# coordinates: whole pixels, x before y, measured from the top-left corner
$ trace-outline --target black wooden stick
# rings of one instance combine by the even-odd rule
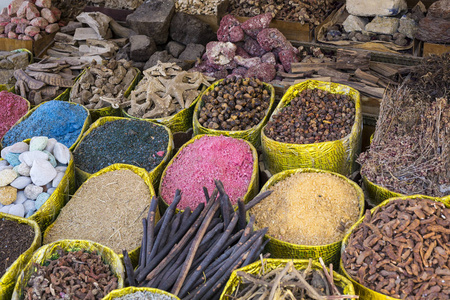
[[[210,201],[210,197],[208,191],[206,187],[203,187],[203,191],[205,196],[206,202],[209,202]]]
[[[272,193],[272,190],[268,190],[258,195],[253,199],[246,204],[245,207],[245,211],[247,211],[249,210],[256,205],[261,201]]]
[[[147,250],[147,241],[148,237],[146,233],[147,233],[148,229],[147,219],[145,218],[142,219],[143,230],[143,234],[140,252],[138,265],[141,266],[145,266],[146,262]]]
[[[253,232],[253,226],[255,221],[255,217],[253,214],[250,218],[249,222],[244,229],[243,235],[241,237],[238,243],[238,245],[242,245],[244,243],[249,239]]]
[[[147,234],[147,239],[146,252],[150,252],[153,246],[154,241],[155,225],[156,215],[156,211],[158,207],[158,199],[154,196],[152,199],[147,219],[147,232],[144,232],[144,235]]]
[[[243,229],[245,228],[247,223],[246,218],[246,213],[245,206],[244,202],[240,199],[239,198],[237,203],[238,205],[238,212],[239,216],[238,223],[238,229]]]
[[[136,283],[134,270],[132,265],[131,260],[127,251],[125,250],[122,251],[123,255],[123,258],[126,271],[130,287],[131,286],[136,286]]]

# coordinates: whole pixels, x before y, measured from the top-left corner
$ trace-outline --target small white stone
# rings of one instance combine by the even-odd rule
[[[23,161],[20,165],[15,167],[17,172],[22,176],[29,176],[30,174],[30,170],[31,168],[24,162]]]
[[[28,199],[35,200],[39,194],[43,192],[43,188],[39,186],[37,186],[33,184],[29,184],[26,188],[25,186],[24,193],[25,195]]]
[[[4,160],[0,160],[0,167],[4,166],[8,166],[9,165],[8,161]]]
[[[35,201],[31,200],[28,200],[24,202],[23,205],[25,209],[25,214],[26,214],[31,210],[35,210]]]
[[[34,160],[41,159],[46,160],[48,159],[48,155],[41,151],[35,150],[33,151],[28,151],[21,154],[20,154],[19,159],[21,162],[25,162],[30,168],[32,165]]]
[[[27,143],[23,142],[18,142],[11,146],[10,151],[10,152],[15,153],[22,153],[29,150],[29,145]]]
[[[375,1],[361,0],[346,0],[346,8],[349,14],[353,15],[362,16],[393,16],[398,14],[399,12],[407,9],[407,5],[406,0],[379,0]]]
[[[54,145],[53,154],[57,160],[59,162],[62,164],[68,164],[70,159],[70,150],[64,145],[58,142]]]
[[[48,138],[49,137],[42,136],[38,136],[40,137],[35,137],[31,138],[30,144],[29,146],[29,150],[32,151],[36,150],[41,151],[45,149],[47,144]]]
[[[0,153],[1,158],[5,159],[5,157],[8,153],[12,152],[10,150],[12,146],[8,146],[8,147],[3,148]]]
[[[52,193],[53,195],[53,192],[57,189],[55,188],[51,187],[53,188],[49,188],[47,191],[47,193],[51,195]]]
[[[387,34],[391,35],[397,32],[397,31],[399,24],[399,19],[394,17],[380,17],[376,16],[371,22],[366,25],[365,30],[371,32],[382,34]]]
[[[56,188],[59,184],[64,176],[65,173],[62,172],[58,172],[56,176],[53,180],[52,185],[52,187]]]
[[[51,152],[49,153],[53,153],[53,151],[54,147],[57,142],[58,141],[54,138],[49,138],[51,139],[48,139],[46,148],[45,149],[45,150]]]
[[[5,213],[9,213],[9,211],[12,206],[12,204],[9,205],[5,206],[3,206],[0,210],[0,212]]]
[[[19,176],[21,177],[17,177],[14,181],[10,183],[10,185],[20,190],[25,188],[27,185],[31,183],[31,178],[26,176]]]
[[[67,168],[67,166],[57,166],[55,169],[59,172],[65,172]]]
[[[17,193],[17,197],[14,203],[15,204],[23,204],[26,200],[27,202],[27,197],[25,195],[24,191],[18,191]]]
[[[9,165],[5,166],[0,166],[0,171],[7,170],[5,169],[13,170],[13,166]]]
[[[38,186],[42,186],[45,185],[50,182],[56,177],[57,173],[57,171],[53,167],[49,161],[42,159],[38,159],[34,161],[30,171],[30,176],[33,183]]]
[[[367,18],[364,18],[352,15],[349,15],[342,25],[343,25],[344,29],[346,32],[359,31],[364,31],[366,26],[368,22]]]
[[[25,209],[23,205],[21,204],[16,204],[18,205],[13,205],[10,209],[8,213],[19,217],[24,217],[25,213]]]
[[[18,173],[12,169],[5,169],[1,171],[0,172],[0,187],[6,186],[13,182],[18,176]]]
[[[404,15],[401,19],[400,18],[398,32],[403,34],[407,36],[408,38],[413,39],[415,34],[416,33],[418,29],[418,25],[415,21],[415,20]]]

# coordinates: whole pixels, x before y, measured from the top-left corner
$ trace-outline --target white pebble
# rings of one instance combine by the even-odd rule
[[[54,145],[53,154],[57,160],[59,162],[62,164],[68,164],[70,159],[70,150],[64,145],[58,142]]]
[[[65,172],[67,168],[67,166],[57,166],[55,169],[59,172]]]
[[[23,205],[21,204],[16,204],[18,205],[13,205],[10,209],[8,213],[19,217],[24,217],[25,213],[25,209]]]
[[[33,184],[29,184],[26,188],[25,186],[24,192],[25,196],[29,199],[33,199],[32,200],[36,199],[39,194],[43,192],[43,188],[39,186],[37,186]]]
[[[54,147],[57,142],[58,141],[54,138],[49,138],[51,139],[48,139],[46,148],[45,149],[45,150],[51,152],[49,153],[53,153],[53,151]]]
[[[3,148],[0,153],[1,153],[1,158],[5,159],[5,157],[8,153],[12,152],[10,150],[12,146],[8,146],[8,147]]]
[[[46,160],[48,159],[48,155],[41,151],[36,150],[32,151],[28,151],[21,154],[20,153],[19,159],[21,162],[25,162],[27,165],[31,167],[33,163],[34,160],[41,159]]]
[[[20,174],[18,175],[25,176],[29,176],[30,174],[30,170],[31,168],[24,162],[23,161],[22,163],[14,168],[16,168],[15,170]]]
[[[0,172],[0,187],[6,186],[13,182],[18,176],[18,173],[12,169],[5,169],[1,171]]]
[[[56,188],[59,184],[64,176],[65,173],[59,172],[58,172],[56,176],[53,180],[52,185],[52,187]]]
[[[55,188],[51,187],[53,188],[49,188],[47,191],[47,193],[51,195],[52,193],[53,195],[53,192],[57,189]]]
[[[47,144],[48,138],[49,137],[42,136],[38,136],[40,137],[35,137],[31,138],[30,144],[29,147],[30,151],[36,150],[41,151],[45,149]]]
[[[13,167],[14,166],[8,165],[4,166],[0,166],[0,171],[2,171],[6,169],[11,169],[12,171]]]
[[[5,213],[9,213],[9,211],[12,206],[12,204],[9,205],[5,206],[3,206],[0,210],[0,212]]]
[[[25,195],[24,191],[19,191],[18,190],[16,199],[14,203],[15,204],[22,204],[27,201],[27,197]]]
[[[57,173],[57,171],[53,167],[49,161],[41,159],[36,159],[38,160],[34,160],[33,165],[31,168],[30,173],[31,179],[34,184],[38,186],[42,186],[45,185],[51,181],[56,177]]]
[[[27,185],[31,183],[31,178],[26,176],[19,176],[21,177],[17,177],[14,181],[10,183],[10,185],[20,190],[25,188]]]
[[[29,145],[27,143],[23,142],[19,142],[14,144],[13,144],[9,150],[12,153],[22,153],[29,150]]]
[[[8,166],[9,165],[8,161],[4,160],[0,160],[0,167],[4,166]]]
[[[24,202],[23,205],[25,209],[25,213],[27,214],[30,210],[35,210],[35,201],[31,200],[28,200]]]

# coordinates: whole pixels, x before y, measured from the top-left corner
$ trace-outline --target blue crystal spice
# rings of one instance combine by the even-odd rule
[[[12,127],[5,135],[2,142],[3,146],[6,147],[35,136],[46,136],[49,138],[54,138],[59,142],[70,148],[74,144],[81,133],[85,121],[88,116],[88,112],[80,105],[68,103],[68,102],[53,100],[40,105],[29,117]]]

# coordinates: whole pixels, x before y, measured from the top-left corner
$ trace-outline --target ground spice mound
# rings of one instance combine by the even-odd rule
[[[0,94],[0,140],[4,136],[9,129],[24,115],[25,115],[28,109],[27,103],[25,99],[12,93],[5,91],[1,91]]]
[[[106,167],[115,163],[120,163],[131,164],[143,168],[150,171],[160,164],[166,154],[169,141],[169,136],[167,131],[162,127],[146,121],[127,119],[122,119],[106,123],[92,130],[79,144],[73,154],[76,166],[82,170],[89,173],[94,173]]]
[[[331,174],[317,173],[296,173],[274,185],[271,189],[273,193],[252,209],[250,213],[255,215],[258,228],[269,227],[268,235],[286,242],[304,245],[323,245],[333,243],[342,239],[349,228],[358,220],[360,208],[356,191],[350,184]]]
[[[124,169],[113,171],[91,178],[80,187],[68,203],[61,211],[53,226],[48,231],[44,239],[45,245],[60,239],[80,239],[91,240],[111,248],[118,254],[124,249],[135,249],[140,245],[139,241],[142,236],[141,218],[148,210],[151,200],[149,188],[141,177],[130,170]]]
[[[15,221],[4,219],[0,219],[0,235],[1,239],[0,246],[0,279],[5,273],[7,268],[11,266],[17,258],[27,250],[32,245],[34,238],[34,229],[27,224],[19,223]]]
[[[214,180],[221,180],[232,204],[236,204],[238,199],[243,197],[247,191],[251,180],[254,162],[251,148],[247,143],[242,140],[221,136],[204,136],[186,147],[176,156],[171,165],[167,167],[165,175],[162,180],[161,189],[161,196],[167,203],[171,203],[174,197],[176,189],[180,189],[182,193],[182,198],[177,208],[183,209],[188,206],[193,209],[200,203],[205,202],[205,198],[202,187],[206,187],[211,192],[215,187]]]
[[[175,298],[174,297],[162,294],[157,294],[152,292],[146,291],[140,291],[129,294],[119,297],[113,298],[113,300],[175,300]]]

